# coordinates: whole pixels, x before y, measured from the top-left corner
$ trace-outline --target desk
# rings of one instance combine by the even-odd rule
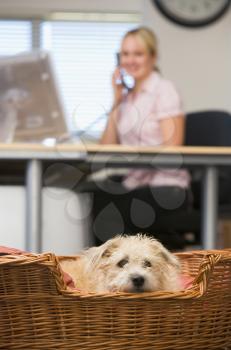
[[[93,171],[100,168],[109,167],[148,168],[152,169],[156,166],[160,166],[177,167],[181,166],[188,167],[199,167],[204,169],[204,184],[202,194],[203,204],[202,208],[203,214],[202,230],[203,248],[207,249],[211,249],[215,248],[216,233],[217,228],[218,196],[218,170],[219,166],[231,166],[231,148],[227,147],[187,147],[183,146],[179,147],[132,147],[116,145],[100,145],[66,144],[50,147],[34,144],[2,144],[0,147],[0,161],[23,162],[26,168],[26,190],[27,196],[26,207],[26,250],[34,252],[40,252],[41,226],[41,207],[42,163],[47,160],[52,164],[66,161],[70,161],[75,164],[86,163]]]

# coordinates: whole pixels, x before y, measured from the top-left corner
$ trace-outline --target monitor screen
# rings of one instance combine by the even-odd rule
[[[30,52],[8,57],[0,58],[0,142],[41,142],[48,138],[53,138],[58,139],[68,135],[68,130],[65,117],[64,112],[50,58],[48,52],[38,51]]]

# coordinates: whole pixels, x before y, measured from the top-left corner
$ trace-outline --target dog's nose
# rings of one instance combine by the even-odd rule
[[[134,286],[138,288],[143,286],[145,280],[143,276],[137,275],[132,277],[132,282]]]

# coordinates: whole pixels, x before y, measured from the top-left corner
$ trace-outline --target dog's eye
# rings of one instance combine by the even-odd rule
[[[146,260],[144,262],[144,267],[151,267],[152,265],[150,261]]]
[[[124,259],[120,260],[117,264],[118,267],[123,268],[128,262],[128,260],[127,259]]]

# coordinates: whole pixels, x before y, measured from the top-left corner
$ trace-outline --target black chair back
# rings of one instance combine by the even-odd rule
[[[187,114],[186,119],[185,141],[185,145],[192,146],[231,146],[231,115],[229,112],[216,110],[209,111],[205,111],[195,112]]]

